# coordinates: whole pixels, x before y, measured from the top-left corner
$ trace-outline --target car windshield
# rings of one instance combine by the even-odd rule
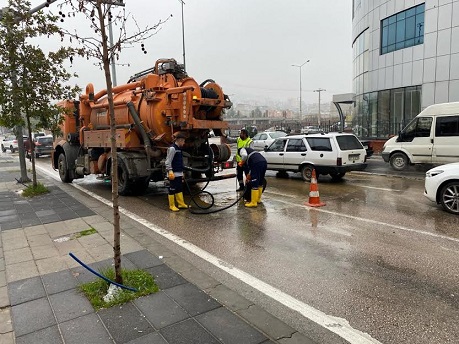
[[[285,132],[283,132],[277,131],[279,132],[275,132],[271,133],[271,136],[273,139],[283,137],[287,135]]]
[[[48,144],[53,143],[53,138],[51,137],[39,137],[38,140],[41,144]]]
[[[351,135],[344,135],[340,136],[336,136],[336,139],[341,150],[349,150],[362,149],[363,147],[359,140],[355,136]]]

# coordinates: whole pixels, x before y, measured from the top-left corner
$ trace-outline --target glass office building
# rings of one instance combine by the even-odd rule
[[[437,103],[459,101],[459,0],[353,0],[353,91],[355,95],[355,106],[352,124],[355,133],[363,138],[386,139],[395,134],[423,109],[428,106]]]

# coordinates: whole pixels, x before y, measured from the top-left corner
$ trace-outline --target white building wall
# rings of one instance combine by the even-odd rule
[[[422,109],[434,103],[459,101],[459,0],[361,0],[359,7],[355,9],[353,21],[353,42],[365,29],[369,30],[369,42],[365,42],[369,51],[368,66],[368,83],[364,84],[363,93],[393,88],[422,85]],[[425,2],[425,14],[424,43],[422,44],[380,55],[380,24],[382,20],[394,14]]]

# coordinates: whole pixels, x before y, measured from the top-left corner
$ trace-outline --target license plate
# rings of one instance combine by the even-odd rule
[[[349,161],[354,161],[359,159],[360,155],[361,154],[350,154],[348,157]]]

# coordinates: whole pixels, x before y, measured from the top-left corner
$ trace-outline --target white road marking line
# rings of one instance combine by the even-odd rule
[[[346,319],[329,315],[296,299],[291,296],[224,261],[191,243],[121,207],[119,207],[119,211],[125,215],[149,228],[153,231],[215,266],[274,300],[299,313],[306,318],[327,329],[353,344],[381,344],[379,341],[373,338],[368,334],[353,328]],[[87,194],[112,208],[112,202],[92,192],[85,189],[79,185],[73,183],[69,185]],[[41,167],[36,166],[41,170],[54,179],[61,180],[58,177]]]
[[[401,192],[402,190],[395,189],[383,188],[368,186],[366,186],[353,184],[351,185],[356,186],[358,187],[372,189],[385,191],[394,192]]]

